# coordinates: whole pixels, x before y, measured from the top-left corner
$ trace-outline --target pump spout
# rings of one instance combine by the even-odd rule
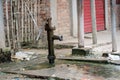
[[[53,40],[56,40],[63,41],[63,36],[62,35],[56,36],[58,35],[54,35],[53,38]]]

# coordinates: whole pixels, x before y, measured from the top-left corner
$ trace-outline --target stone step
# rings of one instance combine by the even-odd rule
[[[98,58],[100,59],[95,58],[91,58],[81,57],[66,57],[62,58],[58,58],[56,59],[63,60],[76,61],[91,62],[96,63],[109,63],[108,60],[109,59],[103,58]]]

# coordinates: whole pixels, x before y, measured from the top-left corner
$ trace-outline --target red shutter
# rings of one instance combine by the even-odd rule
[[[116,0],[116,4],[120,4],[120,0]]]
[[[90,0],[84,0],[84,28],[85,32],[91,32],[92,30],[91,18],[90,5]]]
[[[96,7],[96,17],[97,29],[98,31],[106,29],[105,28],[105,18],[104,5],[104,0],[97,0],[95,1]],[[91,14],[90,10],[91,12],[90,7],[90,0],[84,0],[84,21],[85,31],[86,33],[91,32],[92,32],[92,26],[91,18]]]

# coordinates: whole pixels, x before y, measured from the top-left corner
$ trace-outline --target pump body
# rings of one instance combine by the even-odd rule
[[[47,31],[47,35],[48,45],[48,59],[50,64],[54,64],[55,63],[55,59],[56,57],[54,53],[54,40],[58,40],[62,41],[63,39],[63,37],[61,36],[54,35],[54,33],[55,27],[52,27],[51,24],[51,18],[50,18],[48,19],[47,20],[47,21],[45,25],[45,31]]]

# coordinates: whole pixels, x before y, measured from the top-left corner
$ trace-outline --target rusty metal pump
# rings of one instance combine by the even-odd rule
[[[52,27],[51,24],[51,18],[48,18],[46,24],[45,25],[45,29],[47,32],[48,48],[48,53],[49,51],[48,58],[50,64],[54,64],[56,56],[55,57],[54,50],[54,40],[58,40],[62,41],[63,39],[63,37],[61,36],[54,35],[54,32],[53,32],[55,29],[55,27]]]

